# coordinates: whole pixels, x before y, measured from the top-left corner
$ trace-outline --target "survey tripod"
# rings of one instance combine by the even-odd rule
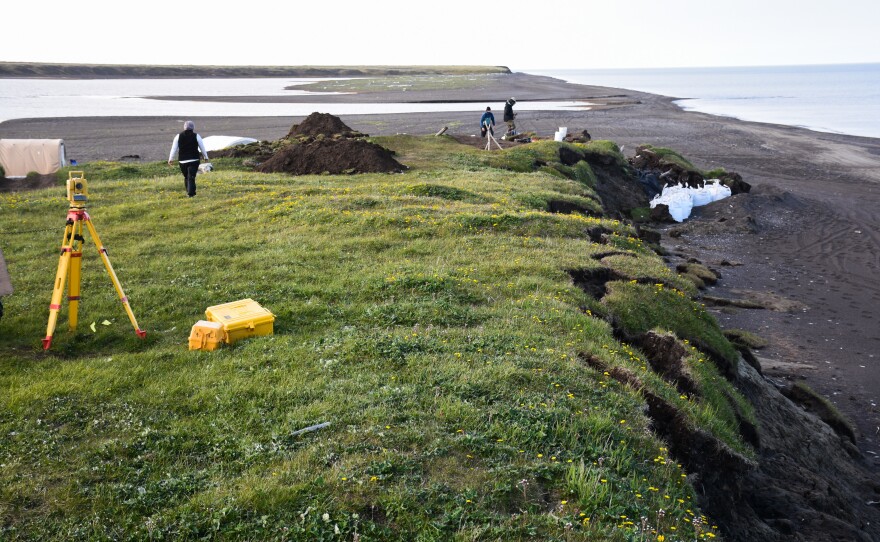
[[[85,206],[87,201],[87,184],[82,171],[70,171],[67,183],[67,198],[70,203],[50,307],[46,336],[42,342],[44,350],[50,348],[60,309],[66,282],[68,285],[68,318],[70,332],[76,329],[78,317],[78,304],[80,300],[83,232],[85,226],[96,246],[112,282],[138,337],[145,338],[146,332],[139,327],[125,294],[110,262],[106,249],[102,244]]]
[[[502,148],[493,134],[493,128],[487,120],[484,124],[484,129],[485,127],[487,141],[485,149],[487,151],[491,150],[491,145],[493,141],[500,151]]]

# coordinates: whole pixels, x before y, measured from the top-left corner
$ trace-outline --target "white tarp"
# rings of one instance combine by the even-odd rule
[[[663,191],[650,202],[650,207],[654,208],[658,203],[668,205],[670,214],[675,221],[681,222],[689,217],[693,207],[700,206],[729,197],[732,189],[721,184],[718,179],[705,180],[704,188],[694,188],[678,185],[664,187]]]
[[[234,146],[247,144],[256,142],[259,140],[253,138],[233,136],[223,136],[218,135],[214,136],[209,136],[202,138],[207,152],[228,148]]]
[[[66,160],[63,140],[59,139],[0,139],[0,162],[5,172],[6,177],[23,177],[32,171],[44,175],[53,174],[66,165]]]

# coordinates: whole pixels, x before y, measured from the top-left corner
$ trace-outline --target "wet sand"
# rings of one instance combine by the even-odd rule
[[[520,112],[517,118],[518,129],[550,138],[559,126],[567,126],[570,133],[588,130],[594,139],[614,139],[630,157],[638,144],[646,143],[676,149],[702,169],[721,167],[740,173],[755,189],[754,194],[741,199],[759,231],[746,234],[721,227],[717,213],[697,212],[680,238],[664,237],[663,244],[675,258],[694,257],[721,271],[722,279],[708,294],[740,298],[746,290],[793,300],[797,308],[789,312],[752,309],[714,309],[722,326],[750,330],[770,341],[769,347],[757,352],[765,367],[765,375],[780,381],[799,379],[830,398],[859,428],[859,448],[880,466],[880,338],[880,139],[821,133],[797,128],[747,122],[681,110],[665,97],[617,89],[571,85],[550,78],[517,75],[487,88],[450,92],[388,93],[358,98],[367,101],[484,101],[500,114],[505,99],[577,99],[606,104],[590,110],[558,112]],[[0,123],[0,138],[64,138],[69,156],[82,164],[96,160],[165,161],[171,141],[180,128],[182,119],[168,117],[129,117],[121,118],[78,118],[24,119]],[[445,126],[451,135],[476,135],[482,107],[472,112],[340,116],[353,129],[373,135],[433,134]],[[206,135],[230,135],[272,140],[283,136],[304,117],[194,117],[199,133]],[[253,102],[278,98],[250,97]],[[769,197],[778,189],[786,197]]]

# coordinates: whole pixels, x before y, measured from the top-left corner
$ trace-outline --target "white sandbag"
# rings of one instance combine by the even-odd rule
[[[704,188],[697,188],[691,189],[693,206],[701,206],[731,196],[731,191],[729,187],[724,186],[716,179],[706,180]]]
[[[731,188],[721,185],[717,179],[705,181],[705,186],[701,188],[692,188],[679,185],[665,187],[661,193],[650,202],[650,207],[654,208],[657,204],[666,204],[669,208],[669,213],[675,221],[681,222],[688,218],[694,207],[701,206],[731,196]]]
[[[677,185],[675,186],[668,186],[663,189],[662,193],[654,198],[650,203],[650,207],[653,208],[659,204],[664,204],[668,206],[670,214],[675,221],[681,222],[689,216],[693,207],[693,203],[689,189]]]

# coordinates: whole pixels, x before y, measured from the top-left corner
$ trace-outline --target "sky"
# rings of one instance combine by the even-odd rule
[[[486,1],[440,0],[432,3],[415,0],[227,1],[191,1],[110,2],[102,0],[44,0],[37,2],[19,0],[4,3],[0,61],[111,64],[212,65],[504,65],[518,72],[530,69],[598,69],[854,63],[880,62],[880,38],[876,38],[880,11],[879,0],[848,0],[843,2],[771,0],[678,0]]]

